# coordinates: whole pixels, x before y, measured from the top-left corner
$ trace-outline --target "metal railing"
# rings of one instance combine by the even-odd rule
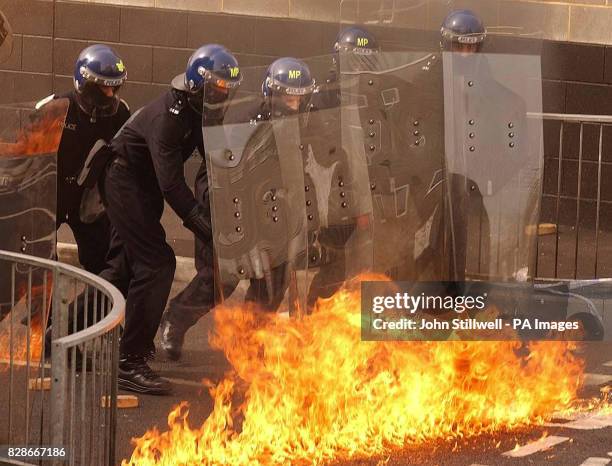
[[[538,236],[535,277],[542,278],[591,279],[612,275],[612,254],[608,254],[607,246],[612,238],[612,180],[602,174],[609,169],[612,175],[612,147],[605,146],[604,142],[612,142],[609,138],[612,125],[612,116],[544,113],[533,116],[543,119],[545,152],[544,180],[542,194],[541,222],[549,222],[555,225],[554,235]]]
[[[118,290],[103,280],[78,268],[56,262],[0,250],[0,275],[8,279],[0,281],[0,287],[5,287],[3,296],[10,295],[10,305],[0,310],[0,364],[0,412],[5,425],[0,424],[0,445],[48,446],[65,449],[66,458],[53,460],[52,464],[88,465],[115,465],[115,447],[118,349],[120,325],[124,317],[125,302]],[[21,458],[29,464],[43,464],[41,460]]]

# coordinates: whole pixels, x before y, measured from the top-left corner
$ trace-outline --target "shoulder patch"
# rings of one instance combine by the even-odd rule
[[[130,108],[128,104],[125,100],[121,98],[120,101],[125,106],[128,111],[130,111]]]
[[[37,102],[35,106],[35,109],[38,110],[51,101],[55,98],[55,94],[52,94]]]

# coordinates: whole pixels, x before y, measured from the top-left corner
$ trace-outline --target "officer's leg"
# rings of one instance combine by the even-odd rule
[[[104,213],[100,218],[90,224],[83,223],[77,217],[72,217],[68,223],[74,234],[78,249],[79,260],[84,269],[94,274],[98,274],[105,269],[106,257],[109,248],[110,238],[110,224],[107,216]]]
[[[284,298],[288,285],[286,275],[287,264],[285,263],[271,269],[272,297],[269,296],[268,290],[268,286],[265,279],[251,279],[250,284],[245,296],[245,301],[255,303],[265,311],[276,311]]]
[[[121,360],[119,370],[119,386],[124,389],[153,394],[167,394],[171,388],[169,382],[159,377],[146,364],[145,357],[149,354],[171,289],[176,263],[174,253],[165,240],[165,232],[160,222],[161,212],[161,199],[151,198],[141,189],[128,169],[114,162],[109,169],[106,179],[105,191],[108,203],[107,211],[114,228],[123,243],[132,274],[127,293],[125,326],[120,345]]]
[[[168,308],[164,314],[163,321],[160,327],[161,345],[171,359],[176,360],[180,359],[185,334],[189,328],[196,324],[199,319],[210,311],[215,306],[215,294],[214,271],[213,249],[211,244],[206,244],[196,239],[195,260],[197,274],[187,286],[169,302]]]

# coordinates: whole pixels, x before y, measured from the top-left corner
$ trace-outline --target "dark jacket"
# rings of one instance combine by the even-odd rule
[[[183,164],[192,154],[196,148],[204,154],[201,116],[189,106],[184,96],[178,91],[170,90],[137,112],[116,137],[112,140],[111,145],[116,154],[127,162],[131,172],[137,174],[140,185],[154,197],[163,197],[183,221],[196,205],[197,201],[186,183]]]

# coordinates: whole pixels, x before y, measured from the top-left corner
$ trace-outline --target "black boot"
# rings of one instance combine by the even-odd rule
[[[143,356],[122,356],[119,363],[118,380],[118,385],[119,389],[147,394],[158,395],[166,395],[171,393],[172,388],[171,383],[167,380],[162,378],[148,366]]]
[[[186,331],[182,327],[172,323],[169,319],[164,318],[160,326],[160,341],[162,347],[170,359],[175,361],[180,359]]]

